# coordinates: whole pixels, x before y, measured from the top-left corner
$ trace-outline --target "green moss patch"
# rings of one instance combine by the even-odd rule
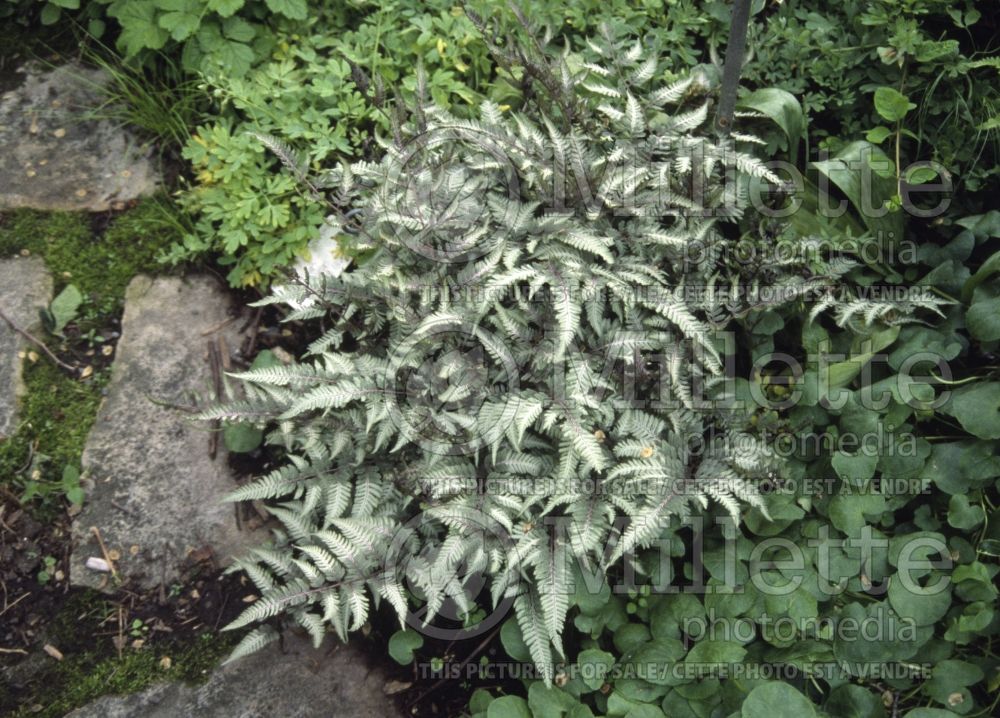
[[[0,483],[17,497],[33,496],[27,507],[40,519],[49,519],[63,506],[62,474],[67,465],[78,467],[86,436],[94,420],[109,373],[117,327],[127,285],[136,274],[162,272],[163,265],[156,259],[179,233],[162,199],[151,198],[112,218],[78,213],[45,213],[32,210],[18,210],[0,215],[0,257],[28,254],[42,257],[54,278],[56,293],[73,283],[85,299],[71,328],[63,337],[41,336],[50,348],[72,364],[92,367],[87,377],[77,378],[36,351],[25,364],[26,393],[21,407],[19,427],[14,436],[0,444]]]
[[[92,302],[105,311],[114,311],[120,305],[127,284],[135,274],[163,272],[163,266],[156,258],[180,235],[174,220],[160,199],[152,198],[143,201],[124,213],[113,218],[104,231],[94,231],[93,223],[100,222],[83,213],[45,213],[32,210],[18,210],[5,214],[0,221],[0,257],[28,253],[43,257],[55,280],[57,293],[64,285],[72,283]]]
[[[38,518],[48,519],[61,507],[63,492],[61,482],[62,473],[66,464],[78,467],[85,440],[100,403],[104,374],[87,383],[76,380],[44,358],[40,358],[35,364],[26,363],[25,380],[27,391],[20,412],[20,424],[14,436],[0,444],[0,476],[5,486],[17,496],[24,496],[29,490],[38,498],[28,506]]]
[[[5,695],[0,690],[0,709],[11,710],[14,717],[30,716],[57,718],[104,695],[135,693],[159,681],[201,683],[233,647],[234,639],[227,634],[220,635],[207,631],[196,636],[148,642],[137,650],[130,645],[135,638],[126,630],[126,645],[119,657],[107,632],[97,630],[100,624],[117,610],[117,604],[97,592],[81,591],[70,596],[50,625],[51,643],[65,653],[63,661],[54,661],[33,680],[26,695]]]

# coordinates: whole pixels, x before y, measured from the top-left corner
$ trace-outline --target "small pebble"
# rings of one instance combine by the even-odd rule
[[[95,571],[106,572],[110,572],[110,566],[103,558],[97,557],[89,557],[84,565],[88,568]]]

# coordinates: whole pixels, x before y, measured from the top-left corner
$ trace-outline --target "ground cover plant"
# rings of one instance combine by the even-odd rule
[[[691,525],[676,524],[668,534],[675,588],[665,594],[648,581],[631,586],[626,594],[576,595],[573,623],[580,635],[576,658],[564,666],[565,683],[555,689],[529,678],[524,691],[506,697],[480,689],[469,704],[473,715],[630,715],[747,715],[913,716],[990,715],[996,711],[997,659],[991,647],[996,634],[997,476],[997,403],[992,333],[983,330],[976,305],[995,295],[998,284],[982,288],[993,271],[997,214],[993,213],[963,219],[895,269],[916,270],[934,287],[951,286],[957,300],[942,319],[893,332],[867,381],[858,374],[845,384],[842,405],[835,410],[809,394],[789,410],[761,409],[756,424],[768,426],[786,462],[765,496],[770,518],[752,508],[739,526],[711,517]],[[831,337],[838,353],[849,354],[854,333],[811,325],[792,315],[765,329],[757,338],[804,357],[814,343]],[[528,659],[517,624],[509,621],[502,630],[504,649],[513,660]],[[775,402],[787,397],[788,376],[762,376],[756,379]],[[932,559],[906,579],[901,560],[908,546]],[[864,407],[865,391],[890,395],[878,410]],[[927,364],[921,373],[896,373],[914,357]],[[922,384],[904,403],[907,383],[915,378]],[[641,670],[650,662],[675,668],[651,672]],[[868,632],[862,641],[846,631],[852,627]],[[701,551],[689,552],[692,539]]]

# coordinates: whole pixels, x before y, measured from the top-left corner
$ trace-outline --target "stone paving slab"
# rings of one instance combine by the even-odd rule
[[[51,70],[34,62],[22,68],[25,78],[21,85],[0,95],[0,210],[18,208],[71,211],[105,211],[121,207],[125,202],[153,193],[159,182],[159,176],[148,147],[144,148],[130,132],[109,120],[85,119],[86,113],[103,102],[98,88],[109,81],[106,73],[69,64]]]
[[[232,321],[234,308],[229,293],[214,278],[203,276],[190,278],[138,276],[127,287],[122,328],[107,394],[86,442],[82,460],[86,498],[81,512],[74,518],[70,584],[112,590],[109,574],[86,567],[88,559],[102,559],[106,548],[122,581],[140,590],[168,586],[179,578],[190,553],[208,548],[221,565],[262,538],[238,526],[234,505],[221,500],[235,485],[221,440],[215,458],[210,458],[208,424],[193,421],[191,414],[172,407],[193,405],[196,396],[206,402],[213,389],[207,343],[221,337],[227,354],[241,345],[240,318]],[[104,542],[103,550],[92,528],[96,528]]]
[[[204,685],[160,684],[130,696],[106,696],[69,714],[67,718],[253,718],[400,718],[402,714],[384,693],[385,675],[376,668],[369,668],[357,649],[339,645],[331,652],[330,642],[317,651],[302,638],[286,638],[284,648],[275,643],[257,653],[215,670]]]
[[[34,333],[40,329],[40,311],[48,306],[52,299],[53,281],[42,259],[34,257],[25,258],[0,259],[0,309],[16,324],[24,330]],[[0,441],[13,434],[16,429],[16,418],[17,406],[23,394],[22,365],[21,353],[30,349],[29,342],[0,318]]]

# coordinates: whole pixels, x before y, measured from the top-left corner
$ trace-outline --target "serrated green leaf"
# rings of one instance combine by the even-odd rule
[[[266,4],[271,11],[289,18],[297,20],[302,20],[306,19],[308,12],[308,8],[306,0],[266,0]]]

